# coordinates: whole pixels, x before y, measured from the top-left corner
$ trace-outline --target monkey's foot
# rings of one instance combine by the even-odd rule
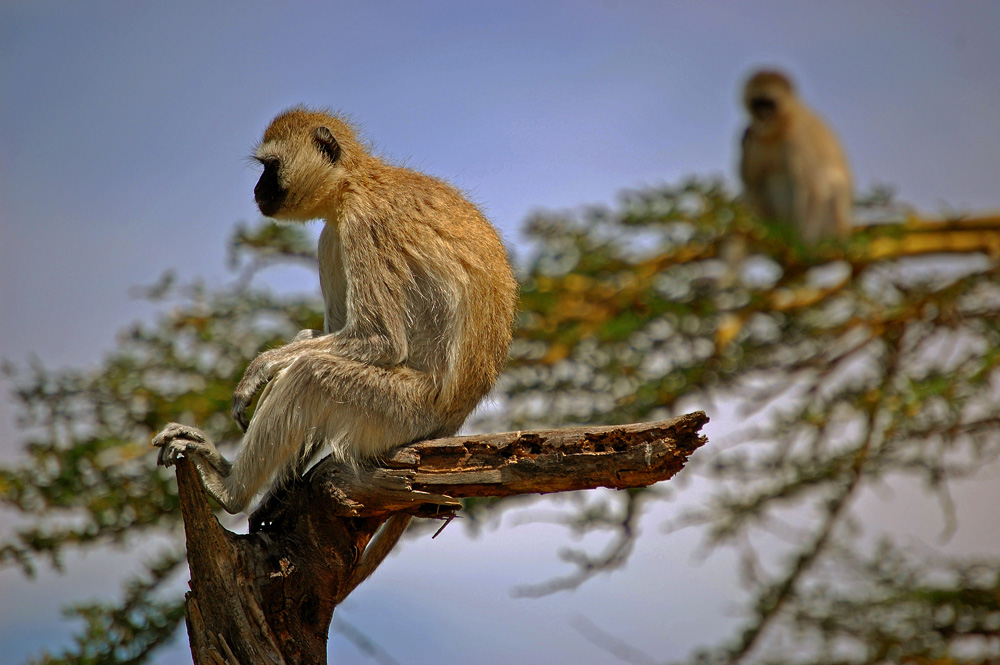
[[[200,429],[177,423],[170,423],[152,439],[153,446],[160,448],[156,464],[167,467],[172,466],[180,456],[188,454],[195,454],[199,455],[209,462],[214,462],[219,455],[214,445]]]

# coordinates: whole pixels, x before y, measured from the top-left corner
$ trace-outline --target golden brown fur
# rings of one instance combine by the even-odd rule
[[[761,217],[791,224],[802,241],[811,244],[823,238],[833,236],[848,237],[851,224],[852,188],[850,171],[839,141],[822,119],[800,101],[791,80],[780,72],[764,70],[751,75],[744,88],[743,102],[751,118],[743,138],[740,171],[746,203]]]
[[[281,475],[300,467],[316,451],[328,451],[347,463],[374,456],[405,443],[454,433],[493,385],[507,358],[518,290],[501,239],[482,214],[453,187],[433,177],[389,164],[369,152],[346,120],[327,113],[294,108],[278,116],[267,129],[254,157],[265,166],[254,195],[263,214],[282,220],[325,220],[318,251],[325,316],[325,331],[303,331],[288,345],[261,353],[246,370],[233,398],[233,416],[246,430],[241,453],[231,465],[198,430],[173,423],[153,441],[161,448],[160,461],[168,465],[180,454],[191,454],[209,492],[230,512],[245,511],[253,497]],[[245,411],[256,393],[266,385],[252,420],[247,425]]]

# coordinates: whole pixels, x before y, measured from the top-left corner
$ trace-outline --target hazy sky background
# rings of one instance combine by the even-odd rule
[[[0,5],[0,358],[22,365],[34,354],[49,366],[94,367],[115,344],[115,331],[156,311],[130,296],[131,287],[152,283],[167,268],[219,285],[235,278],[224,269],[225,242],[236,221],[258,218],[251,193],[258,172],[244,160],[272,116],[295,103],[334,107],[350,114],[385,155],[449,180],[470,193],[516,248],[521,224],[530,210],[613,202],[619,190],[696,175],[732,178],[741,123],[737,89],[750,68],[764,63],[784,67],[798,80],[803,97],[827,118],[843,139],[861,192],[880,182],[897,186],[900,199],[927,213],[1000,209],[1000,2],[453,2],[289,3],[271,2],[4,2]],[[616,662],[571,626],[580,615],[660,658],[677,658],[730,632],[738,595],[727,554],[696,568],[698,534],[660,535],[661,514],[654,514],[628,570],[545,600],[513,600],[510,588],[563,571],[555,553],[564,535],[547,526],[505,527],[473,540],[454,524],[437,539],[409,542],[339,612],[375,639],[401,663]],[[59,623],[59,604],[118,594],[120,576],[148,546],[132,543],[123,553],[71,558],[68,574],[26,582],[13,570],[0,571],[0,653],[11,660],[64,644],[74,624]],[[962,528],[951,546],[995,549],[999,517]],[[918,501],[919,491],[899,488],[877,500],[884,523],[902,520]],[[7,397],[0,404],[0,454],[11,457],[18,449]],[[290,271],[273,280],[276,287],[316,291],[317,279],[306,271]],[[959,501],[996,503],[996,478],[959,492]],[[365,662],[344,640],[333,637],[331,657]],[[186,644],[181,643],[158,662],[186,659]]]

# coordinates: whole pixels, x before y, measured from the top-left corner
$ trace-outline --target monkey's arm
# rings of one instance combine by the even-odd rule
[[[347,217],[341,221],[339,229],[346,283],[346,322],[342,329],[334,333],[341,353],[351,359],[369,364],[390,366],[404,363],[408,355],[408,343],[406,333],[406,294],[415,291],[413,274],[407,259],[406,247],[415,245],[412,240],[400,236],[408,232],[401,220],[374,218],[357,218]]]

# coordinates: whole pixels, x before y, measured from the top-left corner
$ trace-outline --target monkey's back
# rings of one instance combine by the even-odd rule
[[[376,217],[384,220],[383,251],[396,253],[409,272],[408,280],[412,288],[404,289],[408,351],[404,365],[432,375],[438,388],[434,405],[441,417],[441,428],[433,434],[439,436],[454,433],[494,384],[505,363],[510,345],[517,300],[517,284],[500,236],[483,214],[452,185],[413,170],[381,163],[381,168],[371,168],[371,181],[363,184]]]

